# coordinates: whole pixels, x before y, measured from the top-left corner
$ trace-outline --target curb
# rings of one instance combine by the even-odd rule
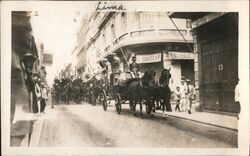
[[[199,123],[208,125],[217,127],[224,128],[229,130],[238,131],[237,129],[232,128],[224,126],[218,125],[219,124],[214,124],[206,122],[196,120],[187,118],[174,115],[168,114],[166,115],[174,118],[177,118],[190,121]],[[154,113],[160,114],[162,113],[156,112]]]
[[[42,130],[44,123],[44,119],[40,119],[42,120],[38,120],[33,123],[33,129],[31,135],[29,146],[32,147],[37,147],[39,146],[39,142]]]

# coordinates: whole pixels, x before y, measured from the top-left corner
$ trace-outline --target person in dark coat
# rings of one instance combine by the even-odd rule
[[[138,73],[140,70],[139,65],[140,64],[136,63],[136,56],[134,56],[136,55],[132,56],[132,62],[129,66],[129,68],[131,75],[132,78],[139,78],[139,73]]]

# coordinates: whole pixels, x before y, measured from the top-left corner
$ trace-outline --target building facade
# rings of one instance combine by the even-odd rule
[[[32,34],[32,27],[30,22],[31,16],[31,12],[21,11],[13,11],[11,14],[11,25],[12,31],[11,50],[11,96],[10,119],[10,146],[20,146],[22,139],[25,135],[30,134],[32,130],[32,121],[26,119],[25,116],[32,112],[35,112],[34,84],[32,78],[34,73],[39,67],[39,53],[36,46],[35,40]],[[21,116],[17,114],[23,114]],[[26,143],[25,146],[29,146]]]
[[[186,13],[184,12],[180,13],[176,12],[172,13],[170,17],[177,18],[185,18],[191,19],[192,22],[194,43],[195,65],[195,83],[199,90],[197,93],[199,93],[200,105],[204,110],[208,110],[224,112],[230,112],[234,113],[238,111],[234,102],[234,89],[238,81],[238,13],[226,13],[222,12],[216,13],[205,12],[201,13]]]
[[[172,90],[179,84],[182,76],[190,79],[193,84],[194,82],[194,56],[191,49],[193,40],[192,35],[190,32],[190,21],[185,19],[173,19],[174,23],[178,26],[178,31],[166,13],[162,12],[94,12],[82,21],[82,26],[78,34],[77,49],[75,55],[79,56],[77,70],[83,75],[95,75],[101,72],[103,68],[108,69],[108,73],[123,71],[128,71],[128,66],[131,60],[132,55],[137,55],[137,63],[139,63],[141,72],[145,72],[147,70],[154,70],[156,73],[156,80],[159,79],[161,71],[165,68],[171,68],[172,77],[170,81],[170,86]]]

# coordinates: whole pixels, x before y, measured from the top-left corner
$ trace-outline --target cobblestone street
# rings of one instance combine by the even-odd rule
[[[167,119],[162,119],[161,115],[155,114],[155,116],[151,117],[144,114],[144,118],[138,117],[134,117],[127,105],[124,105],[121,115],[117,114],[113,105],[109,105],[107,113],[103,110],[101,105],[93,106],[87,103],[84,103],[80,105],[75,104],[65,105],[64,104],[56,105],[55,109],[47,108],[46,114],[38,118],[38,122],[43,122],[43,124],[38,146],[47,147],[58,147],[67,146],[72,147],[76,146],[87,147],[179,147],[177,148],[186,147],[211,147],[218,148],[237,147],[237,132],[230,130],[179,119],[172,117],[167,117]]]

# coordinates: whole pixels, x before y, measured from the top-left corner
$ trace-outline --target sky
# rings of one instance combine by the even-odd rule
[[[32,16],[31,18],[32,32],[34,36],[36,42],[39,43],[39,42],[44,44],[44,51],[53,54],[53,62],[52,66],[46,66],[47,74],[47,80],[50,85],[53,81],[56,73],[62,69],[66,64],[70,62],[70,55],[73,50],[75,46],[77,32],[79,28],[81,18],[84,14],[79,11],[68,8],[62,7],[56,7],[54,8],[45,8],[47,9],[37,11],[38,16]],[[35,11],[32,12],[35,14]],[[40,46],[36,47],[39,48]]]

